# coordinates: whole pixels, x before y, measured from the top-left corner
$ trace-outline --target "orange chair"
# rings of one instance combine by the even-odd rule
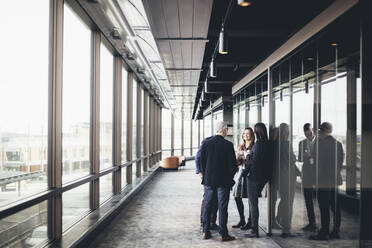
[[[168,157],[164,159],[163,159],[161,167],[164,169],[170,169],[177,170],[179,166],[179,160],[178,156],[171,156],[173,157]]]

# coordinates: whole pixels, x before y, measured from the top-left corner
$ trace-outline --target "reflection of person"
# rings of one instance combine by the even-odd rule
[[[255,237],[259,237],[258,224],[259,213],[258,204],[258,199],[259,195],[262,190],[268,179],[270,167],[270,148],[267,135],[266,126],[262,123],[258,123],[254,126],[254,130],[256,137],[257,142],[253,145],[251,155],[247,156],[248,163],[243,171],[243,175],[248,177],[248,187],[249,209],[252,221],[252,228],[251,232],[246,236],[251,238]]]
[[[227,124],[221,121],[216,124],[216,135],[205,141],[201,149],[200,156],[200,168],[203,176],[202,183],[204,186],[204,198],[203,221],[203,239],[208,239],[211,237],[210,230],[210,223],[211,207],[214,194],[217,194],[218,199],[219,221],[219,232],[221,236],[221,241],[230,241],[236,239],[229,235],[227,227],[228,211],[227,213],[230,194],[230,188],[234,185],[233,177],[237,169],[237,164],[233,144],[224,138],[227,134]]]
[[[218,230],[219,227],[218,226],[216,223],[218,206],[217,201],[217,195],[215,194],[212,199],[210,225],[210,230]],[[202,173],[200,171],[200,153],[203,145],[205,141],[209,139],[214,136],[211,136],[202,141],[202,142],[196,154],[195,158],[196,170],[196,174],[198,174],[202,180],[203,176]],[[203,195],[201,206],[200,223],[202,228],[202,217],[204,205],[204,192]]]
[[[247,190],[248,186],[248,179],[242,175],[243,170],[247,162],[246,157],[251,152],[255,139],[255,137],[252,128],[249,127],[244,129],[242,136],[242,144],[238,147],[237,158],[238,163],[239,167],[239,171],[235,175],[236,183],[233,188],[233,193],[239,214],[240,220],[238,224],[232,226],[233,228],[237,228],[241,227],[242,230],[250,229],[251,225],[251,220],[250,215],[246,224],[245,220],[244,211],[244,206],[242,198],[248,198],[248,194]]]
[[[279,127],[279,147],[280,151],[279,156],[279,191],[280,201],[278,207],[277,220],[282,227],[282,237],[288,237],[290,234],[291,224],[292,218],[293,204],[295,192],[295,187],[296,177],[301,175],[299,171],[295,164],[295,156],[292,148],[289,141],[289,126],[285,123],[281,123]]]
[[[321,228],[317,235],[309,237],[310,239],[321,240],[327,240],[330,238],[340,238],[339,234],[341,221],[341,215],[338,197],[338,185],[342,185],[341,170],[344,157],[342,144],[332,136],[332,124],[325,122],[320,125],[319,134],[317,155],[318,167],[317,171],[318,185],[317,195],[321,217]],[[330,214],[329,209],[331,209],[333,213],[334,227],[332,233],[329,234],[330,228]]]
[[[299,146],[298,161],[303,162],[302,169],[302,179],[303,191],[309,224],[302,228],[305,231],[315,231],[317,227],[316,226],[313,201],[314,192],[316,179],[315,176],[315,161],[313,156],[314,150],[315,137],[313,134],[310,123],[306,123],[303,128],[306,139],[300,141]]]

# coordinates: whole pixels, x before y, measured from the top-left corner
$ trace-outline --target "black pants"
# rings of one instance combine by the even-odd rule
[[[303,191],[305,202],[307,213],[308,219],[310,224],[315,224],[315,220],[314,207],[313,201],[314,191],[316,191],[312,188],[304,188]]]
[[[217,192],[213,197],[211,205],[211,211],[210,224],[216,224],[217,216],[218,207]],[[204,201],[205,193],[203,193],[203,197],[201,205],[201,209],[200,220],[201,226],[203,222],[203,217]]]
[[[341,223],[341,214],[339,201],[338,196],[338,190],[334,188],[329,188],[331,189],[318,189],[317,194],[319,206],[321,217],[321,232],[328,233],[329,233],[330,227],[330,209],[331,209],[333,213],[334,227],[334,231],[339,232]]]
[[[244,212],[244,208],[243,199],[239,197],[235,197],[235,200],[239,214],[240,218],[241,221],[245,220]],[[249,212],[249,217],[247,221],[249,224],[251,221],[251,215]],[[249,205],[249,200],[248,203]]]
[[[248,189],[249,205],[249,209],[250,215],[252,222],[252,230],[254,231],[258,231],[258,226],[259,214],[258,203],[259,189],[261,187],[257,183],[253,181],[249,181],[248,184]]]
[[[294,192],[294,184],[295,182],[293,178],[289,178],[289,182],[287,178],[286,181],[282,181],[280,185],[279,191],[280,201],[278,205],[278,214],[277,219],[282,226],[283,228],[283,232],[290,232],[292,219],[293,206],[295,190]]]

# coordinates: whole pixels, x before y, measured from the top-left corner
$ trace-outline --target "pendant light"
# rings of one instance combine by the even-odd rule
[[[219,34],[219,53],[222,54],[228,54],[227,47],[227,40],[225,34],[224,26],[222,23],[222,27],[221,30]]]
[[[238,0],[238,5],[243,6],[241,7],[246,7],[251,5],[252,3],[250,1],[244,0]]]
[[[214,58],[213,58],[210,64],[210,77],[216,78],[217,76],[216,66],[215,65]]]

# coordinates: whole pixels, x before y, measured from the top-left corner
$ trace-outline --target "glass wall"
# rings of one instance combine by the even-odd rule
[[[181,137],[182,127],[182,123],[180,118],[175,117],[174,120],[174,154],[176,155],[180,155],[181,153],[181,141],[182,143]]]
[[[190,123],[191,125],[191,120],[183,120],[184,124],[184,155],[186,156],[190,156],[190,151],[191,145],[190,140],[191,134]]]
[[[205,117],[204,118],[204,137],[206,138],[211,136],[212,134],[211,119],[212,115],[210,114]]]
[[[63,142],[63,182],[67,182],[89,174],[89,144],[90,122],[90,49],[91,32],[88,27],[81,20],[66,4],[64,10],[64,23],[63,76],[63,126],[63,132],[62,136]]]
[[[48,113],[48,57],[49,21],[49,4],[45,1],[34,2],[24,1],[6,1],[1,3],[0,14],[0,27],[3,35],[0,41],[0,149],[0,207],[12,202],[47,189],[47,164],[48,160],[47,153]],[[19,37],[19,29],[14,27],[22,27],[22,36],[27,37],[27,42]],[[0,246],[2,247],[3,238],[0,238]],[[11,227],[5,223],[5,230]],[[35,209],[30,207],[29,212]],[[18,216],[22,216],[21,212]]]
[[[170,156],[171,152],[170,150],[171,148],[171,120],[172,114],[170,110],[166,109],[162,109],[162,138],[161,136],[162,142],[162,150],[169,150],[163,152],[163,157],[167,157]]]
[[[100,58],[101,60],[100,69],[101,67],[100,76],[100,170],[113,166],[112,156],[113,132],[113,56],[103,43],[101,43],[101,54]]]
[[[192,143],[193,150],[192,155],[195,155],[198,149],[199,145],[198,137],[199,133],[198,128],[198,123],[200,123],[200,120],[193,120],[192,123],[193,126],[192,131],[193,138],[192,139],[193,142]],[[202,136],[199,137],[202,139]]]

